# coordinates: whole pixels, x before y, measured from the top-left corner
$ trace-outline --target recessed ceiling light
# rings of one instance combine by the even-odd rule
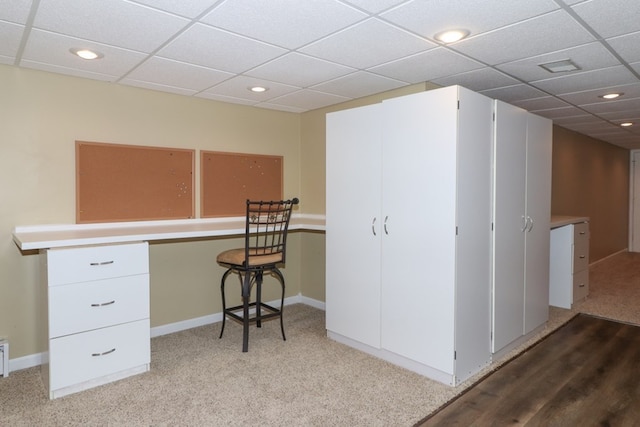
[[[463,29],[457,29],[455,30],[449,30],[441,32],[435,35],[434,38],[439,41],[447,44],[456,42],[468,36],[470,31]]]
[[[609,100],[610,99],[615,99],[625,94],[623,93],[607,93],[609,94],[599,95],[600,99],[601,98]]]
[[[557,61],[543,64],[539,64],[539,66],[552,73],[564,72],[568,72],[580,70],[581,68],[571,61],[569,58],[565,60]]]
[[[621,123],[620,126],[624,127],[628,127],[633,126],[633,123],[631,122],[624,122],[626,123]]]
[[[71,48],[70,52],[84,59],[88,60],[99,59],[105,57],[102,53],[94,51],[88,49],[78,48]]]
[[[267,87],[259,86],[251,86],[253,87],[249,87],[248,89],[253,92],[260,93],[267,91],[268,89]]]

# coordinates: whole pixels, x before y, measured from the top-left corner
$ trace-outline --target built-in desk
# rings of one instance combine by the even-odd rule
[[[589,259],[589,218],[573,216],[551,216],[550,252],[550,282],[549,303],[553,306],[570,309],[575,302],[586,298],[589,292],[589,277],[588,273]]]
[[[46,330],[46,353],[42,366],[42,376],[51,399],[63,396],[133,375],[148,371],[150,367],[149,256],[148,242],[156,240],[186,239],[241,235],[245,234],[245,217],[86,224],[24,226],[13,229],[13,240],[22,251],[39,250],[41,281],[46,290],[47,308],[42,327]],[[294,215],[291,219],[289,230],[325,230],[324,216]]]

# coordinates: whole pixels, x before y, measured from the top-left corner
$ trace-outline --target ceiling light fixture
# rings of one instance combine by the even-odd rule
[[[631,122],[624,122],[626,123],[621,123],[620,126],[624,127],[628,127],[633,126],[633,123]]]
[[[617,98],[625,94],[623,93],[607,93],[609,94],[599,95],[600,98],[606,99],[608,100]]]
[[[471,33],[467,30],[463,29],[458,29],[454,30],[449,30],[441,32],[435,35],[434,38],[439,41],[446,44],[453,43],[467,37]]]
[[[574,63],[569,59],[565,59],[567,60],[562,60],[543,64],[539,64],[540,67],[552,73],[564,72],[568,72],[581,70],[581,68]]]
[[[82,58],[82,59],[89,60],[100,59],[104,57],[102,53],[82,48],[71,48],[70,52]]]
[[[266,92],[268,89],[267,87],[259,86],[251,86],[253,87],[249,87],[248,89],[253,92],[258,93]]]

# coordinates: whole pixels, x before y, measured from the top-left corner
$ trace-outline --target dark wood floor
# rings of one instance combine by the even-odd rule
[[[514,425],[537,426],[640,426],[640,327],[580,314],[544,340],[481,381],[460,397],[418,426],[497,426]]]

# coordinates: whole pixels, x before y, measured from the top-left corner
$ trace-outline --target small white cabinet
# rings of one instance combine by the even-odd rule
[[[570,309],[574,303],[587,297],[589,290],[589,226],[588,219],[582,218],[577,218],[571,223],[556,227],[551,230],[550,254],[550,284],[549,305]]]
[[[149,282],[148,243],[122,244],[49,249],[41,251],[41,270],[47,293],[46,342],[48,359],[42,366],[43,378],[51,399],[56,398],[148,370],[150,361]]]

